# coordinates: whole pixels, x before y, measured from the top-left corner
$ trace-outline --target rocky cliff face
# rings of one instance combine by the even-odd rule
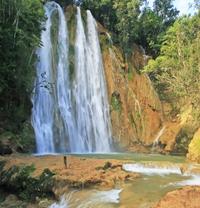
[[[110,37],[106,30],[100,25],[98,24],[102,49],[102,54],[104,62],[105,74],[107,84],[111,113],[111,118],[114,142],[120,147],[125,148],[124,150],[144,152],[177,153],[186,154],[190,140],[194,131],[191,127],[192,125],[192,106],[185,106],[178,115],[171,116],[172,108],[169,103],[161,103],[159,97],[154,88],[152,83],[147,74],[143,74],[139,72],[146,63],[148,58],[140,47],[133,44],[132,55],[125,59],[120,48],[112,44]]]
[[[108,97],[110,105],[113,139],[117,147],[130,151],[146,152],[177,153],[186,154],[188,150],[188,146],[196,128],[193,123],[192,114],[193,109],[191,105],[183,106],[180,113],[172,116],[172,108],[169,103],[161,103],[159,97],[154,88],[152,83],[147,74],[138,73],[147,63],[148,58],[140,47],[133,44],[132,53],[129,57],[124,58],[124,55],[120,48],[113,44],[110,36],[105,28],[98,24],[100,40],[101,46],[108,92]],[[70,45],[73,45],[74,34],[75,16],[76,8],[71,9],[71,16],[69,7],[67,12],[71,32]],[[69,63],[73,67],[73,61]],[[71,54],[73,55],[73,50]]]
[[[163,115],[162,105],[157,94],[154,89],[149,78],[146,74],[140,74],[136,71],[145,64],[146,58],[141,49],[137,46],[133,46],[133,50],[132,54],[125,63],[123,55],[120,49],[112,45],[104,45],[103,50],[103,57],[108,90],[108,94],[111,110],[111,118],[114,142],[127,150],[138,151],[146,151],[151,148],[158,133],[163,127],[164,120]]]

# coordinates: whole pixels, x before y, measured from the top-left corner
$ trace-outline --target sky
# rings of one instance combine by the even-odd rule
[[[174,4],[176,8],[180,11],[180,15],[186,14],[193,13],[193,11],[190,7],[189,9],[189,4],[190,4],[194,1],[192,0],[174,0]],[[150,7],[151,5],[152,7],[154,0],[149,0]]]

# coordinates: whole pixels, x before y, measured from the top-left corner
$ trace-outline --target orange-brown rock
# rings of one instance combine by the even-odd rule
[[[195,133],[193,138],[190,144],[189,143],[189,147],[187,157],[189,160],[194,161],[200,163],[200,127]]]
[[[180,124],[180,122],[167,122],[163,125],[165,126],[165,130],[164,131],[162,136],[161,134],[160,141],[164,147],[164,151],[166,152],[170,152],[174,150],[174,147],[176,143],[177,134],[178,135],[182,127]]]
[[[105,187],[113,188],[116,183],[122,183],[128,180],[132,180],[137,177],[139,177],[139,174],[131,173],[125,172],[127,171],[122,170],[122,161],[113,160],[111,159],[107,160],[103,159],[93,159],[85,158],[81,157],[67,156],[67,164],[68,162],[67,169],[64,164],[64,160],[63,156],[45,156],[41,157],[27,156],[12,155],[7,157],[0,157],[0,160],[6,160],[7,162],[5,168],[9,168],[14,165],[18,166],[23,165],[29,165],[34,164],[36,169],[33,176],[37,177],[42,173],[45,168],[47,168],[56,174],[55,177],[56,181],[55,186],[56,193],[59,189],[59,196],[64,188],[63,192],[68,188],[82,188],[91,186],[98,185]],[[109,166],[107,165],[109,160]]]
[[[191,186],[190,188],[189,186],[181,189],[170,192],[166,194],[154,208],[199,208],[200,206],[200,187]]]
[[[115,142],[120,146],[130,150],[134,149],[135,144],[139,144],[141,146],[151,146],[157,134],[162,127],[163,123],[163,118],[162,105],[156,92],[155,91],[149,78],[146,74],[139,74],[135,69],[144,66],[145,59],[144,54],[141,54],[141,52],[136,46],[133,52],[132,56],[128,62],[128,73],[125,69],[127,65],[124,61],[121,50],[113,46],[110,48],[104,48],[103,52],[103,56],[105,69],[105,74],[107,82],[108,94],[109,101],[111,105],[111,119],[112,123],[113,135]],[[113,104],[112,100],[114,96],[119,101]],[[119,106],[113,106],[114,104]]]
[[[170,121],[165,121],[165,123],[163,124],[165,127],[165,129],[159,140],[163,147],[164,152],[171,152],[175,150],[175,146],[177,145],[177,139],[179,136],[179,135],[184,128],[191,128],[191,118],[192,106],[190,105],[183,109],[180,115],[177,115],[173,120],[171,117]],[[165,108],[164,107],[165,112],[171,110],[169,105],[168,103],[168,107],[166,105],[166,103],[164,104]],[[166,107],[168,108],[167,110]],[[167,112],[168,113],[170,112]]]

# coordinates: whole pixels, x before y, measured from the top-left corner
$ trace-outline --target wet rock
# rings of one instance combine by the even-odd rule
[[[162,105],[156,92],[148,76],[144,74],[139,74],[138,71],[145,63],[143,52],[141,48],[134,46],[133,53],[129,60],[125,61],[122,53],[120,49],[114,46],[111,48],[104,48],[103,53],[104,65],[108,91],[108,95],[111,107],[111,118],[114,142],[119,148],[134,151],[135,143],[139,144],[137,150],[140,151],[139,146],[143,152],[145,146],[148,149],[153,142],[154,138],[162,126],[163,118]],[[128,64],[128,69],[124,70],[124,66]]]
[[[196,186],[189,186],[178,190],[173,191],[168,193],[162,198],[158,204],[153,207],[155,208],[199,208],[200,206],[200,187]]]
[[[41,200],[40,200],[38,204],[38,208],[46,208],[50,206],[53,202],[52,200],[47,199],[43,199]]]
[[[0,155],[12,154],[13,150],[12,151],[11,145],[9,141],[10,140],[2,140],[4,141],[0,141]]]

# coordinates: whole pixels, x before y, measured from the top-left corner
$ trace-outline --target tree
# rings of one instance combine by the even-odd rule
[[[98,0],[100,1],[92,0],[86,0],[82,1],[82,7],[85,9],[90,9],[96,19],[105,27],[112,32],[116,33],[115,29],[115,26],[117,22],[116,12],[114,8],[113,9],[114,1],[115,0]]]
[[[160,17],[149,7],[147,7],[149,6],[145,7],[139,19],[139,36],[138,43],[143,46],[147,54],[149,54],[154,57],[155,57],[158,55],[160,48],[160,43],[162,39],[163,33],[164,33],[162,21]]]
[[[178,13],[179,13],[174,7],[172,3],[174,1],[170,0],[155,0],[153,10],[147,4],[142,11],[139,20],[140,29],[139,30],[139,36],[138,43],[142,45],[145,48],[146,52],[155,58],[159,55],[160,51],[161,43],[162,45],[163,38],[167,30],[174,22],[177,18]]]
[[[200,0],[194,0],[194,6],[198,11],[199,13],[200,11]]]
[[[154,1],[154,5],[153,7],[155,8],[153,8],[155,12],[158,16],[159,17],[162,19],[162,23],[166,26],[168,26],[172,24],[176,19],[179,13],[179,11],[175,8],[174,8],[173,4],[173,0],[156,0]]]
[[[125,52],[128,52],[128,50],[132,44],[138,40],[138,33],[139,29],[138,18],[140,14],[140,6],[142,5],[142,1],[140,0],[126,0],[120,1],[122,0],[116,0],[113,6],[115,10],[117,19],[117,23],[115,28],[119,38],[119,40]]]
[[[43,6],[40,0],[8,0],[6,1],[1,1],[0,8],[0,63],[1,61],[0,70],[0,117],[5,120],[11,120],[17,127],[29,115],[31,106],[30,101],[30,97],[34,76],[36,56],[35,51],[40,44],[41,23],[44,19],[44,15]]]
[[[199,96],[200,86],[199,84],[200,80],[200,58],[199,54],[200,44],[200,15],[196,14],[195,16],[191,17],[185,16],[176,21],[172,27],[168,30],[164,38],[165,39],[162,45],[161,50],[161,55],[154,60],[151,60],[145,70],[153,73],[156,87],[163,99],[167,99],[166,98],[176,106],[183,104],[189,104],[193,105],[196,110],[196,115],[200,117],[200,111],[198,110],[198,106],[200,102],[200,94]]]
[[[91,10],[96,19],[114,34],[115,37],[117,37],[115,40],[122,46],[125,51],[129,49],[133,42],[137,41],[138,37],[138,17],[140,14],[140,7],[142,4],[143,0],[98,0],[100,1],[94,0],[84,0],[82,4],[83,8]]]

